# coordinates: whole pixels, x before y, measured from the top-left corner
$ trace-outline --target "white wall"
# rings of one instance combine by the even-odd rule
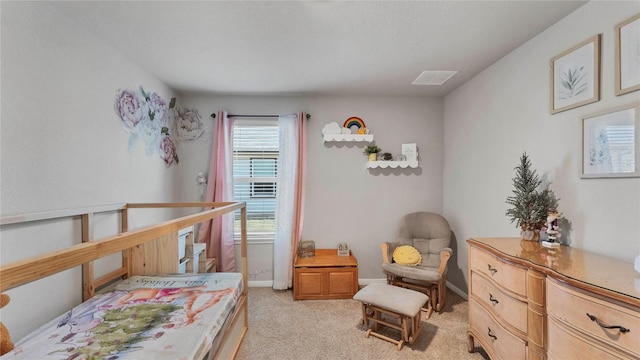
[[[581,116],[640,100],[640,92],[614,97],[614,26],[640,11],[639,2],[590,2],[500,60],[446,97],[444,101],[445,134],[444,167],[444,215],[451,221],[457,241],[457,252],[454,260],[460,270],[449,275],[449,280],[462,289],[467,288],[467,252],[465,240],[471,237],[516,236],[520,233],[504,214],[507,208],[505,200],[511,193],[515,167],[522,153],[526,151],[539,175],[548,178],[560,199],[559,208],[571,225],[562,229],[563,243],[630,262],[640,251],[640,179],[581,179]],[[601,101],[553,115],[549,114],[549,59],[598,33],[602,33]]]
[[[1,6],[1,86],[2,96],[0,133],[1,149],[0,205],[2,216],[22,213],[126,202],[149,202],[172,201],[174,197],[174,177],[180,168],[167,169],[158,155],[148,157],[141,141],[130,154],[127,150],[128,135],[123,130],[113,105],[118,88],[136,89],[140,84],[168,100],[175,95],[172,90],[138,66],[58,13],[44,2],[3,2]],[[18,339],[38,325],[78,303],[81,298],[80,269],[74,269],[11,291],[12,303],[2,311],[2,321],[11,329],[13,338]],[[14,226],[2,227],[0,244],[1,260],[3,264],[21,257],[59,249],[81,240],[78,220],[58,223],[43,222],[25,232]],[[117,231],[118,223],[101,216],[96,218],[98,238]],[[134,227],[156,216],[152,214],[132,222]]]
[[[380,242],[394,240],[400,217],[409,212],[424,210],[442,212],[442,168],[443,148],[442,99],[409,97],[286,97],[212,96],[186,96],[185,106],[197,108],[211,126],[209,114],[222,110],[237,114],[276,114],[303,111],[310,113],[312,117],[308,124],[308,144],[306,200],[303,239],[316,241],[316,248],[335,248],[339,242],[348,242],[359,261],[359,279],[380,279],[384,277],[380,269],[382,260],[379,248]],[[395,155],[401,152],[401,143],[417,143],[421,156],[420,167],[416,169],[366,169],[366,157],[362,152],[364,143],[324,143],[321,134],[322,127],[329,122],[342,123],[351,116],[359,116],[372,131],[377,145]],[[196,200],[198,192],[194,179],[198,172],[207,172],[211,144],[208,140],[183,144],[182,183],[193,184],[186,187],[179,198]],[[254,245],[260,248],[249,249],[249,273],[256,274],[250,280],[271,280],[271,272],[258,273],[272,266],[272,246]]]

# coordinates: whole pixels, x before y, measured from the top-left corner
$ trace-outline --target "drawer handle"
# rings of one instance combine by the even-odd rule
[[[596,324],[603,328],[608,329],[619,329],[621,333],[625,333],[630,331],[631,330],[622,326],[612,326],[601,323],[597,317],[589,314],[590,313],[586,313],[590,320],[594,321]]]
[[[492,333],[490,328],[488,328],[488,336],[494,340],[494,341],[497,340],[497,336],[496,336],[493,334]]]
[[[494,306],[498,304],[499,302],[498,300],[494,298],[492,294],[490,293],[489,299],[493,304]]]
[[[495,274],[498,270],[494,268],[492,268],[490,264],[486,264],[488,265],[488,271],[492,272],[491,273],[491,275],[495,275]]]

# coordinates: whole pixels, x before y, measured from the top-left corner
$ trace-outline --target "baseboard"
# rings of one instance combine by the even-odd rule
[[[261,281],[248,281],[248,287],[273,287],[273,280],[263,280]],[[468,301],[468,296],[466,292],[460,289],[451,283],[447,281],[446,286],[452,291],[464,299]],[[365,286],[374,283],[386,283],[386,278],[382,278],[378,279],[359,279],[358,282],[359,286]]]
[[[455,293],[461,297],[465,300],[468,301],[468,297],[467,293],[463,291],[454,285],[447,281],[446,285],[451,291]]]
[[[248,286],[251,287],[272,287],[273,285],[273,280],[251,281],[252,280],[248,281]],[[386,278],[383,278],[379,279],[359,279],[358,282],[360,286],[364,286],[373,283],[386,283]]]
[[[365,286],[372,283],[386,283],[386,278],[383,278],[379,279],[358,279],[358,282],[359,286]]]
[[[273,287],[273,280],[263,280],[261,281],[248,281],[248,287]]]
[[[447,281],[446,285],[450,290],[458,295],[463,298],[463,299],[468,301],[468,296],[466,292],[460,289],[451,283]],[[372,283],[386,283],[386,278],[382,278],[380,279],[359,279],[359,282],[358,280],[360,286],[365,286]]]

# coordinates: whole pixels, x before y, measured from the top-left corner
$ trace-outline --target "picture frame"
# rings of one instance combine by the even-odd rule
[[[635,103],[618,107],[583,117],[582,122],[582,178],[610,178],[617,177],[621,178],[634,177],[640,177],[640,101]]]
[[[337,252],[338,256],[349,256],[350,254],[350,250],[348,244],[344,243],[339,243],[337,247]]]
[[[417,144],[415,143],[410,143],[408,144],[402,144],[401,148],[401,152],[405,157],[406,161],[417,161],[418,153],[417,148]]]
[[[315,256],[315,241],[311,240],[302,240],[304,241],[300,241],[298,248],[298,257],[302,258],[313,257]]]
[[[640,13],[637,14],[615,26],[615,95],[618,96],[635,91],[640,90]]]
[[[600,101],[600,76],[601,34],[597,34],[554,57],[550,61],[550,86],[551,104],[550,108],[551,114],[557,113],[595,102]]]

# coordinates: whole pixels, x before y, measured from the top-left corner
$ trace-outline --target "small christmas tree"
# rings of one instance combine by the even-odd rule
[[[531,169],[531,164],[527,154],[524,152],[520,159],[520,165],[515,168],[516,172],[516,176],[513,180],[513,195],[507,197],[506,203],[513,207],[506,211],[506,215],[510,217],[512,223],[516,221],[516,227],[520,227],[522,231],[533,231],[542,229],[545,225],[549,210],[556,207],[557,203],[557,199],[551,189],[547,188],[538,190],[542,182],[538,176],[535,170]]]

